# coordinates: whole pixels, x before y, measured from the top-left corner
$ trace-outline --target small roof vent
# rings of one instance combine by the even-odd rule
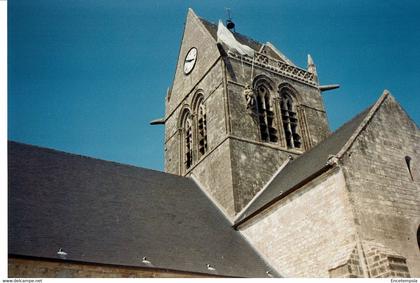
[[[207,269],[211,271],[215,271],[216,270],[215,267],[209,264],[206,264]]]
[[[147,257],[143,257],[142,260],[143,263],[146,264],[151,264],[151,260],[150,262]]]
[[[57,254],[60,258],[65,259],[67,255],[67,254],[62,248],[59,248],[58,252],[57,250]]]
[[[273,278],[274,277],[272,273],[270,272],[272,271],[267,270],[269,271],[266,271],[267,276],[271,278]]]

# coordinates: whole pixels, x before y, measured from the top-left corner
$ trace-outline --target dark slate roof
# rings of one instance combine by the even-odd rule
[[[267,270],[278,276],[260,257],[257,253],[231,225],[225,217],[191,179],[151,170],[134,167],[17,143],[9,142],[9,193],[8,240],[9,254],[14,255],[59,259],[58,252],[60,248],[67,253],[65,260],[114,265],[146,267],[240,277],[266,277]],[[142,257],[146,257],[152,264],[142,263]],[[214,267],[215,271],[208,270],[207,263]]]
[[[369,107],[344,125],[320,143],[285,166],[259,196],[255,199],[250,204],[238,217],[235,221],[236,226],[256,214],[263,209],[267,207],[313,176],[323,170],[328,168],[327,163],[330,156],[338,153],[354,133],[373,107]]]
[[[246,36],[236,32],[232,32],[236,40],[242,44],[246,45],[258,52],[261,49],[262,45],[261,43],[250,38]],[[217,41],[217,33],[218,27],[217,25],[206,20],[201,18],[199,18],[200,20],[216,41]]]

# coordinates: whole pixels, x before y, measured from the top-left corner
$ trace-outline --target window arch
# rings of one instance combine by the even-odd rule
[[[182,131],[182,151],[184,166],[185,170],[189,169],[192,166],[193,162],[193,127],[192,118],[191,114],[189,110],[185,110],[184,114],[183,115],[181,127]]]
[[[256,103],[255,108],[259,123],[260,133],[261,140],[265,142],[278,142],[277,131],[275,125],[275,117],[274,112],[271,101],[270,88],[268,84],[263,81],[255,84],[254,90],[255,94]]]
[[[280,104],[281,114],[286,142],[288,148],[301,148],[302,146],[301,136],[299,134],[299,128],[298,117],[296,109],[296,105],[292,95],[290,89],[286,88],[280,88]]]

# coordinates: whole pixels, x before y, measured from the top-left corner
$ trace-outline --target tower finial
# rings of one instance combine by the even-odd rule
[[[235,26],[234,22],[233,22],[231,17],[230,8],[225,8],[226,10],[227,15],[226,26],[229,30],[233,30],[235,33]]]
[[[318,77],[316,67],[314,62],[310,54],[308,54],[307,57],[307,71],[310,73],[314,74],[316,80],[318,80]]]

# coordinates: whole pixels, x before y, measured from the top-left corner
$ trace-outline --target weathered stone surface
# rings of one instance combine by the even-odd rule
[[[298,190],[284,198],[260,214],[241,226],[240,230],[251,243],[281,275],[288,277],[330,277],[329,270],[333,264],[331,260],[342,250],[347,251],[346,247],[355,241],[355,231],[350,203],[348,197],[344,177],[341,170],[334,170],[322,175]]]
[[[410,275],[406,260],[406,258],[400,255],[388,248],[381,244],[375,242],[369,241],[363,241],[363,248],[365,252],[365,259],[368,266],[369,277],[381,278],[392,277],[410,277]]]
[[[229,120],[231,128],[232,150],[231,154],[235,201],[235,210],[238,214],[244,206],[259,192],[290,154],[295,157],[315,145],[326,137],[329,131],[322,100],[319,91],[314,87],[290,79],[259,67],[253,67],[230,58],[227,72],[228,76],[227,92],[229,107]],[[258,117],[247,109],[246,100],[243,94],[245,84],[250,83],[250,79],[260,79],[264,79],[270,84],[271,90],[270,94],[275,118],[274,126],[277,130],[279,140],[275,142],[265,142],[261,140]],[[303,149],[288,149],[284,137],[280,106],[280,97],[278,93],[279,87],[286,85],[294,90],[296,101],[298,105],[299,133],[303,140]]]
[[[196,15],[191,10],[188,14],[175,77],[171,93],[166,105],[165,142],[165,172],[183,175],[194,175],[206,190],[224,209],[232,219],[263,187],[289,155],[296,156],[309,149],[327,136],[329,131],[321,95],[314,82],[310,83],[289,77],[276,71],[267,64],[243,62],[239,59],[229,55],[222,57],[216,46],[216,42]],[[198,154],[197,135],[193,136],[193,166],[186,171],[184,164],[184,136],[180,122],[184,109],[189,109],[193,114],[192,104],[197,91],[203,92],[207,121],[207,136],[208,152],[202,156]],[[270,86],[270,100],[274,114],[273,126],[277,132],[278,141],[268,142],[261,139],[260,126],[257,115],[248,107],[243,94],[245,83],[252,84],[263,78]],[[302,146],[298,148],[287,148],[281,113],[279,89],[286,85],[292,90],[296,106],[298,121],[297,131],[302,140]],[[191,47],[197,47],[199,55],[194,69],[188,76],[183,73],[184,56]],[[267,47],[264,51],[284,63],[272,49]],[[215,150],[218,146],[230,148]],[[289,66],[295,70],[296,66]]]
[[[417,127],[390,95],[384,95],[370,111],[362,125],[352,136],[347,150],[333,169],[290,194],[244,224],[240,228],[249,240],[283,274],[291,276],[327,276],[327,270],[330,277],[402,277],[419,276],[419,258],[417,238],[420,216],[420,198],[418,174],[416,165],[419,159],[420,134]],[[329,235],[323,233],[330,233],[329,221],[336,221],[333,226],[340,227]],[[329,265],[322,261],[326,255],[332,259]],[[345,240],[333,244],[336,254],[327,252],[334,250],[331,245],[332,241]],[[312,236],[305,234],[306,230],[311,231],[312,227],[318,227],[312,231]],[[407,163],[406,156],[410,157],[410,167]],[[339,172],[332,176],[330,172]],[[301,227],[306,223],[305,230]],[[309,194],[313,191],[319,194]],[[342,176],[337,180],[336,175]],[[334,207],[335,202],[340,205]],[[310,246],[315,241],[316,245]]]
[[[267,183],[289,155],[296,157],[315,146],[329,135],[329,129],[321,95],[315,80],[290,62],[283,71],[276,67],[284,66],[287,61],[270,48],[264,47],[255,58],[243,58],[226,52],[223,58],[216,46],[216,41],[191,11],[188,17],[172,92],[171,99],[167,100],[165,158],[165,171],[194,177],[231,220],[238,214]],[[390,95],[378,109],[334,168],[299,188],[241,226],[241,230],[248,239],[283,276],[362,277],[420,276],[420,261],[416,236],[420,221],[420,171],[417,166],[420,161],[420,135],[417,127]],[[185,171],[183,160],[183,137],[179,122],[183,109],[190,107],[196,91],[204,93],[207,113],[207,136],[209,149],[202,157],[197,152],[197,145],[193,138],[194,153],[193,165]],[[253,110],[243,93],[247,84],[255,91],[256,81],[265,80],[270,94],[268,99],[274,119],[271,125],[277,130],[277,140],[268,142],[262,140],[258,113]],[[302,146],[298,148],[287,148],[280,103],[279,89],[285,86],[289,88],[295,104],[298,121],[297,132],[302,140]],[[182,73],[184,55],[192,46],[207,55],[199,58],[196,69],[188,76]],[[407,156],[410,161],[411,176],[407,164]],[[385,247],[376,251],[372,246],[381,246]]]
[[[192,10],[189,10],[187,17],[176,69],[170,97],[166,98],[171,102],[167,104],[166,115],[167,116],[172,112],[193,89],[196,85],[206,74],[213,64],[215,64],[220,56],[218,50],[210,33],[205,28]],[[186,75],[184,73],[184,64],[185,58],[188,52],[192,47],[198,48],[197,61],[193,70],[190,74]]]
[[[210,151],[219,145],[225,138],[227,134],[225,112],[220,110],[224,109],[224,96],[222,75],[221,68],[222,63],[220,61],[212,66],[208,72],[207,76],[195,86],[191,92],[185,97],[181,104],[179,104],[167,118],[165,125],[165,172],[181,175],[185,174],[182,169],[183,165],[181,145],[182,136],[180,120],[184,109],[188,109],[193,113],[192,104],[198,93],[203,94],[204,98],[204,103],[207,113],[208,150]],[[196,139],[193,139],[195,160],[198,158],[197,150]]]
[[[296,157],[297,155],[290,152],[286,152],[274,147],[270,147],[263,143],[259,142],[253,142],[231,138],[231,155],[233,190],[235,201],[235,212],[237,213],[241,211],[246,205],[264,186],[272,177],[281,165],[288,157],[290,155]]]
[[[357,278],[364,277],[362,262],[365,258],[359,256],[358,247],[356,243],[352,243],[347,246],[351,248],[347,251],[346,247],[339,249],[339,253],[336,256],[332,261],[335,267],[330,268],[328,271],[331,278],[341,277],[342,278]],[[341,255],[342,252],[345,252]],[[339,256],[343,256],[342,258]]]
[[[420,173],[418,165],[420,161],[420,132],[416,126],[391,96],[388,96],[376,113],[345,156],[343,162],[343,169],[348,187],[350,200],[353,206],[357,227],[363,239],[376,241],[385,245],[407,259],[407,263],[411,276],[420,277],[420,255],[416,235],[420,222]],[[407,167],[405,156],[410,156],[414,181],[412,180]]]
[[[115,266],[95,264],[58,261],[42,259],[33,259],[9,257],[8,264],[8,277],[28,278],[118,278],[123,277],[125,278],[132,277],[136,278],[141,277],[157,277],[161,278],[192,277],[215,277],[210,274],[202,274],[165,270],[128,267],[120,266]]]
[[[229,139],[225,139],[216,149],[209,154],[205,155],[189,172],[187,176],[193,176],[198,182],[201,187],[216,201],[218,205],[229,219],[232,220],[235,213],[234,208],[234,200],[232,174],[230,152],[230,143]],[[212,168],[210,171],[208,167]]]

